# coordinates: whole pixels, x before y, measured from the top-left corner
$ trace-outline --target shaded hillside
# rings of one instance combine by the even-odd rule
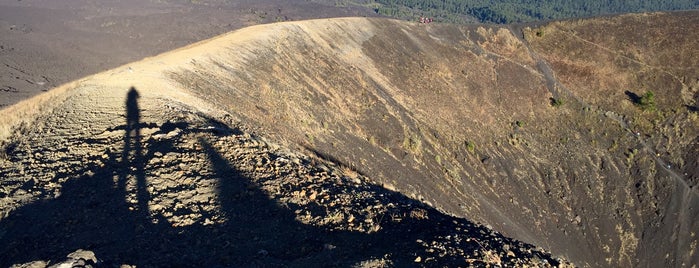
[[[154,135],[166,135],[165,120],[193,125],[199,120],[206,122],[195,130],[217,125],[201,118],[219,119],[228,113],[247,129],[293,151],[300,151],[362,175],[383,186],[373,196],[397,192],[453,216],[485,224],[509,236],[543,247],[582,266],[689,266],[698,262],[697,243],[697,140],[699,128],[696,109],[698,38],[683,28],[699,24],[697,12],[637,15],[553,23],[538,29],[488,26],[425,25],[382,19],[333,19],[254,26],[85,79],[3,111],[11,115],[2,125],[15,131],[3,133],[5,157],[6,201],[4,208],[31,209],[32,196],[45,195],[27,190],[61,186],[66,178],[83,178],[136,177],[135,181],[154,181],[162,178],[207,180],[218,176],[216,170],[182,163],[173,176],[146,172],[148,165],[139,164],[129,170],[107,169],[106,173],[33,171],[79,160],[86,154],[95,159],[149,159],[150,147],[134,155],[123,153],[127,138],[113,145],[115,137],[123,136],[124,113],[94,107],[122,105],[126,88],[134,87],[152,96],[143,105],[143,137],[151,144],[159,144]],[[61,141],[46,144],[47,148],[61,148],[53,162],[42,163],[43,151],[31,151],[39,136],[52,137],[60,124],[49,123],[56,118],[77,119],[63,136],[92,137],[90,141],[77,139],[76,146],[86,146],[84,154]],[[165,144],[164,155],[171,150],[196,156],[213,150],[198,135],[181,142],[192,151],[175,150],[181,143]],[[140,194],[130,194],[125,201],[142,207],[160,202]],[[654,92],[655,109],[642,109],[635,104],[649,89]],[[77,114],[59,107],[72,101],[87,108]],[[109,123],[77,115],[107,113]],[[156,194],[147,184],[124,190]],[[213,151],[237,150],[229,140]],[[9,222],[33,222],[18,212]],[[117,91],[112,102],[93,97]],[[103,135],[114,136],[95,150],[91,150]],[[181,113],[197,114],[188,119],[170,118]],[[58,258],[76,249],[49,253]],[[164,211],[182,204],[162,204]],[[409,260],[410,249],[396,263]],[[151,217],[160,210],[149,207]],[[43,174],[29,183],[26,178]],[[191,207],[194,212],[209,210]],[[376,258],[372,255],[353,260]]]

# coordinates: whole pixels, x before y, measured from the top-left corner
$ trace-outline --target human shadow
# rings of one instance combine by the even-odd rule
[[[361,203],[360,208],[372,208],[379,204],[390,207],[379,220],[381,228],[372,232],[351,231],[319,225],[303,223],[298,219],[301,211],[308,211],[315,215],[328,216],[334,212],[313,203],[303,205],[274,198],[262,188],[263,184],[274,181],[275,177],[257,178],[238,169],[230,157],[213,143],[224,137],[240,135],[240,131],[212,118],[207,118],[201,127],[188,122],[142,123],[138,103],[139,95],[134,87],[126,94],[126,124],[109,129],[124,131],[122,152],[104,152],[109,155],[105,163],[87,162],[79,173],[87,175],[69,179],[62,186],[61,194],[58,198],[41,200],[22,207],[0,222],[0,267],[37,260],[63,260],[68,253],[81,249],[94,251],[100,261],[99,265],[108,267],[128,264],[143,267],[272,267],[284,266],[307,267],[347,267],[367,260],[388,259],[396,266],[443,266],[466,265],[465,258],[478,250],[501,248],[505,244],[519,245],[510,249],[519,257],[536,255],[554,265],[558,262],[547,255],[530,250],[534,247],[509,239],[467,220],[448,216],[398,193],[373,185],[338,185],[330,180],[320,181],[319,187],[335,193],[358,191],[363,197],[349,203]],[[153,181],[159,177],[153,160],[169,153],[184,155],[205,154],[208,172],[195,170],[189,175],[180,175],[192,179],[210,179],[214,181],[216,210],[197,209],[202,217],[185,226],[177,226],[164,214],[156,211],[152,204],[164,197],[163,193],[152,189]],[[439,241],[450,248],[457,248],[465,253],[459,255],[446,254],[444,250],[431,248],[425,241]],[[166,194],[179,195],[176,201],[186,201],[179,190],[193,188],[193,184],[179,183]],[[286,185],[284,191],[299,192],[310,187],[299,177],[299,183]],[[141,136],[145,127],[159,129],[146,138]],[[196,147],[182,147],[192,137],[196,137]],[[181,216],[194,211],[174,210],[175,216]],[[216,219],[222,221],[206,224],[205,219]],[[423,263],[415,263],[416,257],[422,257]],[[272,155],[272,161],[282,156]]]
[[[62,185],[61,196],[52,200],[44,199],[22,208],[0,223],[1,228],[6,234],[0,238],[2,249],[0,260],[3,266],[7,266],[18,261],[24,261],[49,258],[59,260],[66,255],[65,248],[87,248],[103,246],[109,249],[126,249],[134,240],[137,231],[135,225],[144,217],[133,212],[134,207],[127,203],[123,192],[130,177],[144,180],[142,152],[139,121],[138,94],[135,88],[131,88],[127,96],[126,107],[126,123],[123,127],[125,134],[123,139],[124,145],[120,159],[111,153],[105,168],[98,163],[87,161],[79,173],[93,173],[94,175],[71,179]],[[102,237],[119,237],[122,239],[105,242]],[[147,196],[139,197],[139,202],[146,202]],[[144,208],[142,203],[136,208]],[[114,177],[117,177],[115,186]],[[140,190],[141,195],[146,193]]]
[[[123,170],[119,171],[120,176],[118,182],[117,190],[127,192],[127,185],[129,181],[129,175],[134,177],[136,192],[134,193],[136,197],[136,206],[132,208],[139,214],[141,218],[145,218],[148,207],[149,193],[146,189],[145,163],[147,162],[143,155],[140,119],[140,110],[138,104],[139,92],[132,86],[127,93],[126,108],[126,119],[124,141],[124,147],[122,152],[121,167]]]

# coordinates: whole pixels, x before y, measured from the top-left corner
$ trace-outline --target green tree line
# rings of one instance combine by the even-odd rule
[[[583,1],[563,0],[502,0],[498,1],[488,0],[374,0],[375,11],[380,14],[403,19],[413,19],[420,16],[434,17],[440,21],[460,23],[476,20],[491,23],[507,23],[570,18],[577,17],[585,17],[609,14],[637,12],[681,10],[695,9],[699,8],[699,1],[695,0],[590,0]],[[368,1],[362,1],[364,6]]]

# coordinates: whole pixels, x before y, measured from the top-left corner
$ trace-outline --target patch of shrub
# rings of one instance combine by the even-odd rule
[[[654,98],[654,94],[652,91],[648,91],[643,95],[641,96],[638,102],[638,104],[643,110],[652,111],[656,110],[655,102]]]
[[[420,152],[421,148],[421,141],[420,137],[415,134],[406,134],[403,141],[403,148],[410,151],[414,153],[416,153]]]
[[[474,153],[475,151],[475,143],[471,141],[467,141],[465,142],[466,148],[470,153]]]
[[[551,106],[555,107],[559,107],[563,105],[564,103],[564,101],[560,98],[550,98],[550,102]]]
[[[626,154],[627,158],[627,160],[626,158],[628,164],[631,164],[636,156],[638,154],[639,150],[635,148],[631,149],[630,148]]]
[[[536,36],[539,37],[543,37],[544,35],[543,29],[537,29],[535,33]]]

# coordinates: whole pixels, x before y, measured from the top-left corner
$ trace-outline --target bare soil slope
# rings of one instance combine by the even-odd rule
[[[275,178],[270,185],[250,187],[285,196],[303,196],[321,203],[322,191],[280,186],[284,177],[264,167],[269,160],[250,161],[234,152],[242,152],[234,144],[254,141],[220,140],[214,133],[231,133],[239,123],[247,133],[257,133],[292,152],[302,152],[326,166],[330,175],[342,166],[346,177],[366,178],[383,186],[369,196],[400,194],[440,210],[431,219],[447,214],[485,224],[509,236],[541,246],[582,266],[690,266],[697,263],[697,144],[699,125],[696,109],[697,39],[682,28],[699,23],[696,11],[683,13],[635,15],[554,23],[535,29],[514,30],[492,26],[423,25],[384,19],[331,19],[253,26],[156,57],[91,76],[5,110],[11,116],[3,120],[5,157],[3,167],[5,227],[44,221],[32,207],[40,197],[49,205],[62,197],[62,186],[97,178],[111,178],[125,210],[144,221],[169,222],[177,232],[180,225],[218,224],[226,218],[206,211],[241,211],[222,188],[213,192],[227,196],[221,200],[194,192],[174,199],[163,196],[200,182],[204,188],[217,184],[208,180],[221,176],[216,163],[227,162],[237,170],[258,165],[275,175],[249,175],[255,183],[263,177]],[[362,227],[356,227],[357,216],[337,215],[333,204],[320,217],[289,205],[287,201],[271,198],[294,213],[296,221],[325,226],[337,220],[340,231],[359,228],[368,233],[384,230],[383,224],[400,222],[413,212],[365,214]],[[370,254],[338,265],[378,258],[404,264],[428,259],[410,248],[394,257],[390,250],[381,258],[378,245]],[[437,254],[434,264],[465,265],[473,262],[473,254]],[[498,258],[514,257],[509,265],[537,261],[542,254],[511,252],[503,244]],[[139,108],[122,111],[128,88],[135,87],[142,97]],[[648,89],[655,92],[655,109],[643,110],[633,103]],[[318,246],[317,250],[274,261],[326,260]],[[216,151],[233,156],[210,157],[209,166],[189,162]],[[491,246],[480,245],[480,263],[497,263],[487,253]],[[52,257],[76,250],[56,244]],[[2,238],[24,245],[16,231]],[[78,207],[99,207],[101,202],[88,199]],[[83,242],[76,230],[69,230],[71,241]],[[189,199],[206,199],[211,205],[200,205]],[[158,189],[168,181],[174,181],[170,190]],[[274,158],[292,159],[287,154],[275,153]],[[250,239],[244,229],[240,238]],[[293,174],[291,181],[305,178]],[[404,237],[398,231],[390,237]]]

